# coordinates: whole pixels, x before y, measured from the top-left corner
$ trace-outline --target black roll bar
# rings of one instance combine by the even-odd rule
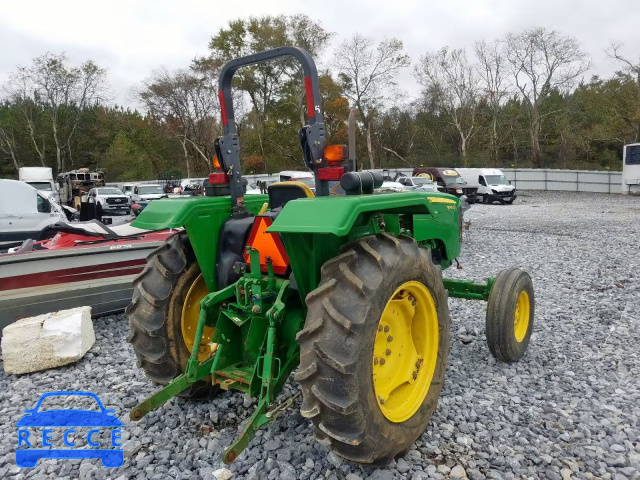
[[[308,162],[315,173],[323,157],[324,147],[324,129],[323,116],[320,103],[321,99],[317,69],[314,60],[308,52],[296,47],[282,47],[231,60],[223,66],[219,79],[219,97],[224,135],[216,139],[214,146],[217,155],[225,172],[230,178],[230,191],[232,199],[232,207],[237,207],[238,199],[243,197],[243,189],[239,158],[239,144],[235,119],[231,87],[234,74],[239,68],[271,61],[286,56],[292,56],[302,65],[304,76],[308,123],[305,135],[309,150],[309,156],[313,161]],[[321,194],[326,188],[326,182],[320,182],[316,176],[316,190]]]

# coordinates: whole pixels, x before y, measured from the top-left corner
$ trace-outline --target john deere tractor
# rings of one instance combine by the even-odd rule
[[[444,279],[441,271],[456,262],[460,247],[458,198],[438,192],[373,193],[382,182],[382,174],[355,170],[355,147],[326,146],[317,69],[308,52],[292,47],[284,47],[229,61],[220,72],[219,94],[224,134],[214,142],[221,172],[210,174],[210,196],[154,201],[141,213],[133,225],[147,229],[182,229],[149,257],[147,266],[135,281],[133,299],[127,310],[131,329],[130,341],[147,376],[164,387],[132,409],[130,419],[138,420],[174,396],[211,396],[217,391],[235,389],[257,398],[257,408],[237,439],[224,453],[224,462],[233,462],[258,430],[291,405],[293,397],[276,405],[276,397],[294,370],[303,398],[300,414],[314,423],[316,433],[344,458],[363,463],[386,462],[408,450],[425,429],[435,409],[444,380],[450,340],[449,297],[487,301],[486,332],[490,352],[501,361],[516,361],[524,355],[533,327],[534,293],[530,275],[516,268],[507,269],[485,283]],[[267,195],[244,195],[231,86],[234,73],[240,68],[285,57],[292,57],[303,66],[308,124],[298,132],[305,164],[315,175],[315,194],[304,184],[289,181],[270,185]],[[331,183],[339,182],[346,195],[329,195]]]

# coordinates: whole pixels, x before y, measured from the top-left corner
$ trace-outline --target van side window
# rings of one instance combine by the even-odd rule
[[[37,209],[39,213],[50,213],[51,211],[51,205],[49,201],[39,195],[37,195]]]
[[[483,176],[479,176],[479,184],[483,186],[486,186],[487,185],[485,180]]]

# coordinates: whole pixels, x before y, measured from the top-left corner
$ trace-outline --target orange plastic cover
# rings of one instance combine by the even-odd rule
[[[346,151],[346,147],[342,145],[328,145],[330,146],[325,146],[324,151],[324,157],[327,162],[332,163],[340,162],[344,160],[348,155],[345,155]]]
[[[247,245],[258,250],[260,254],[260,266],[263,273],[267,273],[266,257],[271,257],[274,273],[282,275],[286,274],[289,264],[289,259],[278,234],[265,232],[272,223],[271,218],[258,216],[254,222]],[[251,264],[249,255],[245,250],[244,259],[247,264]]]

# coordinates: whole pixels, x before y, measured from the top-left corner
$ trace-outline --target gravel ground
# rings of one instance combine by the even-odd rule
[[[127,421],[128,409],[154,390],[135,366],[135,356],[126,341],[128,326],[124,316],[103,317],[95,321],[97,343],[81,361],[64,368],[22,376],[0,375],[0,478],[215,478],[231,472],[234,478],[260,479],[329,478],[333,479],[450,478],[614,478],[640,478],[640,360],[638,352],[640,297],[640,198],[588,194],[527,192],[511,206],[475,205],[465,215],[472,225],[460,259],[463,269],[446,271],[448,276],[481,280],[513,265],[530,271],[536,290],[536,322],[528,352],[517,365],[498,364],[490,355],[484,339],[484,303],[451,299],[452,342],[445,386],[436,412],[428,428],[405,457],[380,470],[344,462],[313,439],[311,424],[298,414],[299,399],[289,412],[261,431],[228,472],[221,471],[220,457],[256,404],[239,393],[226,392],[210,403],[175,399],[137,424]],[[69,461],[42,460],[36,468],[21,470],[14,465],[17,420],[42,392],[61,389],[94,391],[124,421],[125,459],[122,469],[103,469],[97,460]],[[281,398],[298,390],[290,381]]]

